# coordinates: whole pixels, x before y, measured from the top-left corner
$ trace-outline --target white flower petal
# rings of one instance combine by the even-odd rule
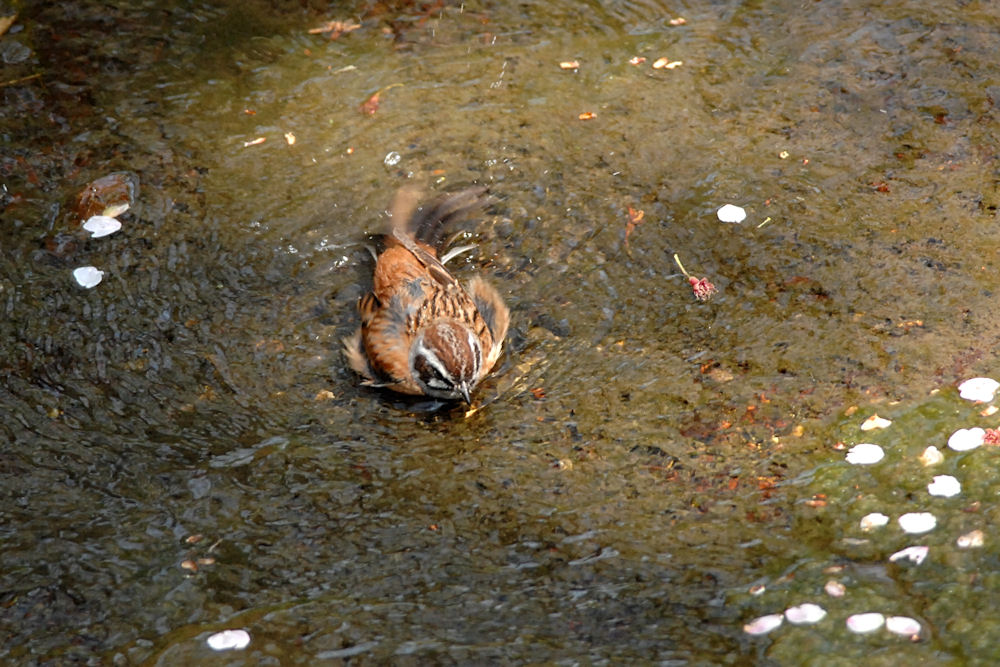
[[[732,223],[741,223],[746,217],[746,211],[741,207],[730,204],[725,204],[717,210],[718,219],[723,222]]]
[[[245,630],[239,629],[232,629],[219,632],[208,637],[207,642],[210,648],[217,651],[229,650],[233,649],[237,650],[241,650],[247,647],[250,642],[250,636]]]
[[[933,477],[933,481],[928,486],[928,492],[933,496],[951,497],[957,495],[961,492],[961,484],[955,477],[948,475],[939,475]]]
[[[783,620],[783,614],[772,614],[757,618],[744,625],[743,628],[744,632],[751,635],[763,635],[775,629],[781,625]]]
[[[98,238],[110,235],[120,230],[122,225],[119,221],[112,217],[101,215],[96,215],[91,217],[83,224],[83,228],[87,231],[91,233],[92,238]]]
[[[887,428],[892,422],[889,420],[882,418],[876,414],[874,414],[864,421],[860,426],[861,430],[864,431]]]
[[[915,619],[903,616],[891,616],[885,619],[886,630],[895,634],[910,637],[920,636],[921,628],[920,622]]]
[[[798,625],[816,623],[823,619],[828,613],[820,606],[812,603],[805,603],[797,606],[788,608],[785,612],[785,616],[790,623]]]
[[[879,613],[872,612],[868,613],[857,614],[850,616],[846,619],[846,624],[849,630],[856,633],[869,633],[879,629],[883,626],[885,619],[883,615]]]
[[[825,592],[832,597],[838,598],[844,596],[846,592],[846,585],[834,580],[828,580],[824,587]]]
[[[861,465],[874,464],[881,460],[884,456],[884,451],[880,446],[868,443],[862,443],[851,448],[846,455],[846,459],[849,463]]]
[[[960,397],[967,400],[981,402],[987,402],[992,401],[996,392],[1000,385],[997,381],[991,378],[977,377],[963,382],[959,386]]]
[[[977,529],[960,536],[957,540],[956,543],[959,548],[969,548],[982,547],[984,543],[984,535],[983,531]]]
[[[116,218],[130,209],[130,205],[127,201],[109,206],[103,211],[103,215],[109,217]]]
[[[929,552],[929,547],[925,546],[912,546],[903,549],[893,554],[889,558],[890,562],[895,562],[904,558],[909,560],[919,566],[926,558]]]
[[[73,271],[73,278],[82,286],[89,289],[95,287],[103,280],[104,272],[92,266],[79,267]]]
[[[870,513],[861,519],[860,523],[861,531],[868,532],[876,528],[882,527],[888,524],[889,520],[888,516],[884,514],[875,512],[877,513]]]
[[[906,533],[917,534],[927,532],[936,527],[936,517],[932,514],[928,512],[915,512],[913,513],[906,513],[899,517],[898,522],[900,526]]]
[[[920,462],[925,466],[937,465],[944,460],[943,454],[934,446],[928,446],[924,451],[919,458]]]
[[[965,451],[977,448],[983,444],[985,436],[985,430],[979,427],[967,429],[959,429],[950,436],[948,443],[948,447],[956,451]]]

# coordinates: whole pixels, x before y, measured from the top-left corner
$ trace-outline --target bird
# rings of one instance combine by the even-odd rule
[[[389,389],[397,393],[448,400],[462,400],[471,406],[473,390],[495,365],[501,355],[510,320],[509,310],[496,288],[477,275],[464,286],[443,266],[447,260],[468,247],[454,250],[439,258],[438,253],[445,228],[482,206],[485,188],[478,187],[440,196],[418,207],[419,193],[408,186],[398,191],[389,210],[391,216],[389,232],[382,237],[384,248],[376,255],[372,290],[359,298],[357,307],[361,323],[355,334],[343,340],[346,358],[351,368],[363,377],[363,384]]]

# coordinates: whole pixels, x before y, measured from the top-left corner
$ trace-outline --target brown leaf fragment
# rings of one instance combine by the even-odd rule
[[[360,28],[360,24],[338,21],[330,21],[318,27],[308,30],[308,34],[327,34],[330,40],[335,40],[344,34]]]
[[[0,36],[6,33],[12,25],[13,25],[17,18],[17,14],[16,13],[12,15],[0,17]]]
[[[628,205],[628,221],[626,222],[625,239],[625,245],[628,246],[630,236],[637,225],[641,223],[644,217],[644,211],[635,209]]]
[[[587,111],[589,112],[584,112],[579,114],[578,117],[579,120],[590,120],[596,118],[597,114],[594,112]]]

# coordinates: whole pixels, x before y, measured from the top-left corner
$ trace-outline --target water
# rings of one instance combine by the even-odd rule
[[[559,3],[324,6],[246,3],[19,4],[16,26],[4,38],[4,82],[42,74],[1,88],[0,264],[0,473],[3,477],[0,656],[10,663],[239,664],[658,661],[670,664],[855,664],[857,659],[990,664],[996,642],[993,447],[957,454],[944,447],[954,428],[996,424],[951,388],[958,379],[995,372],[994,291],[998,73],[992,4],[928,7],[920,3]],[[500,369],[480,390],[481,411],[438,410],[359,387],[338,350],[371,271],[364,234],[380,230],[393,192],[404,183],[439,191],[487,183],[496,201],[467,234],[479,249],[455,263],[460,277],[485,273],[512,307],[512,330]],[[114,172],[136,173],[141,186],[119,233],[96,240],[77,230],[72,203],[86,184]],[[845,616],[866,611],[912,616],[922,622],[922,640],[848,633]],[[743,624],[807,601],[830,612],[821,623],[748,636]],[[243,652],[213,653],[205,638],[225,628],[246,628],[252,641]],[[866,440],[886,447],[884,465],[848,466],[842,448]],[[939,527],[925,536],[905,536],[894,521],[907,511],[935,511]],[[720,288],[711,302],[697,302],[672,257]],[[924,488],[935,474],[954,474],[964,487],[957,499],[930,498]],[[924,564],[888,563],[889,554],[921,542],[932,549]],[[71,271],[88,264],[106,272],[92,291],[75,285]],[[333,19],[361,24],[334,40],[307,31]],[[861,533],[857,521],[874,510],[893,518],[882,532]],[[714,211],[727,202],[747,208],[743,224],[721,223]],[[984,548],[961,550],[954,540],[976,527],[987,531]],[[862,434],[857,425],[875,411],[894,422],[882,432]],[[933,471],[915,460],[929,443],[946,452]],[[830,578],[846,585],[843,599],[822,592]],[[674,69],[652,69],[660,56],[684,62]],[[629,206],[645,215],[626,236]],[[375,114],[361,109],[378,92]]]

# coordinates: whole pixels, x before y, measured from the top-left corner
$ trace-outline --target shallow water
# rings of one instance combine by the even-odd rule
[[[997,642],[994,448],[955,453],[944,446],[954,428],[997,424],[952,389],[958,379],[994,372],[998,100],[997,10],[991,3],[659,3],[369,4],[249,3],[21,3],[14,29],[2,37],[0,204],[0,464],[5,500],[0,509],[0,657],[11,663],[247,664],[663,661],[668,664],[897,664],[902,657],[928,664],[992,663]],[[354,305],[371,271],[364,235],[380,230],[393,191],[413,182],[432,192],[487,183],[495,201],[466,234],[479,248],[455,265],[459,277],[486,274],[512,306],[512,330],[500,369],[478,392],[483,407],[475,415],[397,399],[359,386],[342,359],[339,340],[357,326]],[[118,235],[92,240],[76,228],[72,202],[88,183],[114,172],[134,173],[141,185]],[[848,633],[843,619],[864,610],[911,616],[922,623],[921,639]],[[830,612],[822,622],[749,637],[745,622],[811,600]],[[224,628],[246,628],[252,641],[243,652],[212,653],[205,638]],[[935,511],[939,527],[924,536],[904,536],[895,519],[908,511]],[[847,465],[844,448],[866,440],[886,447],[886,461],[869,467]],[[671,258],[676,252],[692,275],[709,278],[721,291],[699,303]],[[930,498],[925,485],[938,473],[959,477],[964,492],[953,499]],[[889,562],[888,556],[913,543],[932,547],[924,564]],[[91,263],[107,273],[91,291],[74,284],[71,270]],[[333,19],[361,24],[335,40],[307,30]],[[722,224],[714,213],[725,202],[748,209],[743,224]],[[861,533],[859,519],[877,510],[893,518],[880,532]],[[954,539],[978,527],[987,532],[984,548],[961,550]],[[862,433],[858,424],[875,412],[894,421],[885,431]],[[946,453],[933,471],[915,460],[929,443]],[[843,599],[823,593],[830,578],[847,586]],[[628,207],[644,211],[643,221],[627,233]],[[379,109],[367,116],[360,106],[379,90]],[[674,69],[652,69],[660,56],[684,62]]]

